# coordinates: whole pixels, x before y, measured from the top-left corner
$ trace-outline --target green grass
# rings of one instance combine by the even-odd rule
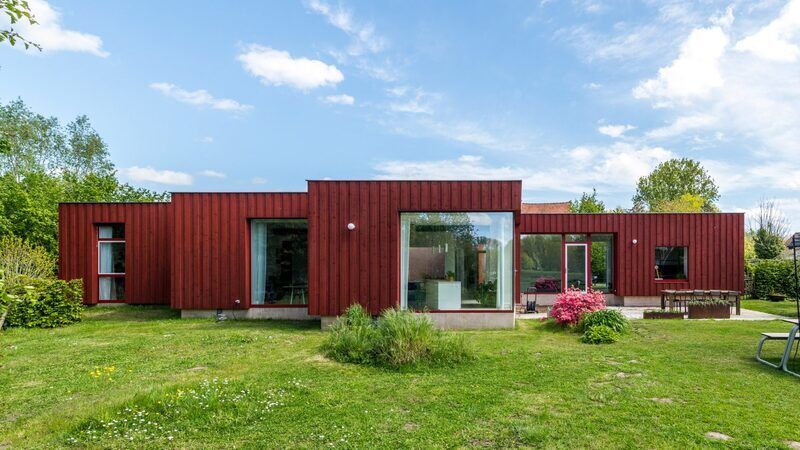
[[[760,331],[788,331],[789,325],[779,322],[635,320],[631,332],[616,344],[603,346],[580,344],[578,335],[538,321],[520,321],[517,330],[462,332],[476,349],[477,360],[452,367],[398,371],[332,362],[320,356],[318,349],[325,335],[314,322],[182,320],[166,309],[121,307],[91,309],[80,324],[53,330],[6,330],[0,337],[0,448],[48,448],[69,446],[113,448],[244,448],[329,447],[369,448],[535,447],[558,448],[694,448],[699,447],[786,448],[785,441],[800,441],[800,411],[797,407],[800,380],[755,362],[753,355]],[[713,430],[733,437],[727,442],[711,441],[703,435]],[[778,342],[768,347],[770,355],[778,357]]]
[[[741,307],[747,309],[783,316],[792,317],[797,317],[796,304],[794,300],[787,300],[778,302],[774,302],[766,300],[741,300]]]

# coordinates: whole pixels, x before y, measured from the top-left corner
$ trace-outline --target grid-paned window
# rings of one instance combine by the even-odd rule
[[[98,256],[98,285],[100,301],[125,301],[125,254],[126,248],[124,224],[103,224],[97,226]]]

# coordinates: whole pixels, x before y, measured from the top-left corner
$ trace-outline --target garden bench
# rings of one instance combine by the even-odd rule
[[[762,337],[758,345],[756,355],[757,361],[774,368],[782,370],[796,376],[800,377],[800,373],[794,372],[788,369],[788,363],[790,359],[791,352],[795,342],[800,342],[800,328],[797,321],[788,319],[783,320],[794,324],[789,333],[773,333],[767,332],[761,333]],[[777,364],[764,360],[761,356],[764,344],[770,340],[786,340],[786,345],[781,360]]]

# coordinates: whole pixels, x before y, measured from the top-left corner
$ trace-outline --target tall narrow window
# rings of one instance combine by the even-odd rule
[[[260,219],[251,221],[251,305],[307,305],[308,229],[307,221],[298,219]]]
[[[687,247],[655,247],[655,280],[684,280],[688,278],[687,255]]]
[[[125,232],[123,224],[104,224],[97,226],[98,252],[98,271],[99,301],[125,301]]]
[[[591,234],[591,281],[592,289],[605,292],[610,292],[614,290],[613,281],[614,258],[613,249],[613,234]]]

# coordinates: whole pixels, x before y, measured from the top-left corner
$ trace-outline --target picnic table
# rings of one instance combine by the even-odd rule
[[[695,301],[712,300],[719,300],[728,301],[731,307],[735,307],[735,315],[741,315],[741,304],[740,306],[741,295],[739,291],[717,290],[663,290],[661,293],[661,309],[664,310],[667,306],[671,309],[675,308],[681,311],[687,311],[689,302]]]
[[[757,361],[772,367],[782,370],[795,376],[800,377],[800,373],[794,372],[788,369],[788,363],[791,356],[791,351],[796,341],[800,340],[800,322],[795,319],[783,318],[782,321],[793,324],[789,333],[770,333],[766,332],[762,333],[762,338],[757,347],[756,357]],[[787,340],[786,345],[780,362],[776,364],[765,360],[761,358],[761,354],[764,343],[769,340]],[[798,355],[796,351],[795,356]]]

